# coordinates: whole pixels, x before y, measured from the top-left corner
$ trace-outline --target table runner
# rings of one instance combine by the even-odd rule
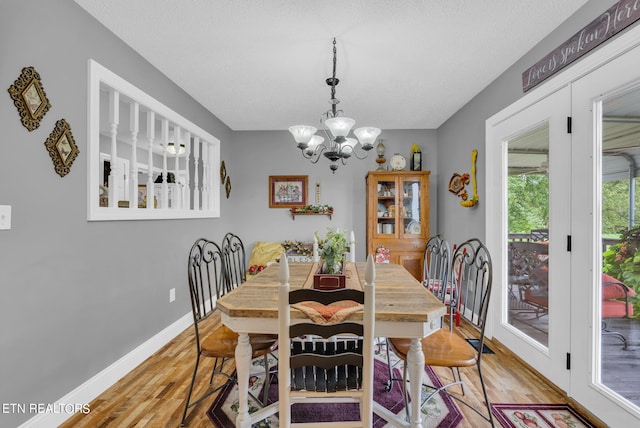
[[[329,305],[325,305],[315,302],[302,302],[291,306],[299,310],[315,323],[322,324],[331,324],[341,322],[351,314],[363,310],[363,305],[350,300],[346,301],[335,302]],[[346,288],[358,289],[362,289],[362,285],[359,278],[357,271],[353,263],[346,263]],[[313,277],[318,268],[318,263],[314,262],[303,288],[313,288]]]

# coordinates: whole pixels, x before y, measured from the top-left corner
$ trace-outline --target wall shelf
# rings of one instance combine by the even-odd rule
[[[310,215],[324,215],[329,216],[330,220],[332,217],[333,212],[322,212],[302,211],[291,211],[291,216],[294,221],[296,216],[305,215],[303,216]]]

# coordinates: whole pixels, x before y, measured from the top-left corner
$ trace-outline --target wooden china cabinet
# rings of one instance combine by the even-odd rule
[[[429,181],[430,171],[372,171],[367,174],[367,254],[376,254],[376,250],[382,246],[389,250],[389,261],[403,266],[419,280],[422,280],[423,262],[423,253],[425,245],[429,237]]]

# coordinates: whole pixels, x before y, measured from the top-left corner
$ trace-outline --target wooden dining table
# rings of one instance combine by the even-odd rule
[[[424,373],[424,357],[420,340],[440,328],[440,321],[447,308],[401,265],[384,263],[375,263],[375,337],[412,338],[407,360],[411,397],[419,397]],[[217,307],[221,312],[222,322],[228,327],[239,334],[235,354],[239,396],[239,405],[236,427],[246,428],[278,411],[278,402],[268,406],[249,414],[248,397],[249,373],[252,353],[248,333],[278,334],[278,287],[280,283],[277,264],[273,264],[218,300]],[[318,265],[312,262],[290,262],[289,267],[289,283],[291,289],[313,287],[313,277]],[[405,421],[404,412],[397,415],[374,402],[372,407],[375,413],[398,426],[422,427],[419,398],[410,402],[412,422]],[[358,286],[364,282],[366,262],[347,263],[347,275],[351,286]],[[300,311],[293,309],[292,318],[305,317]],[[361,313],[354,313],[354,317],[362,317]]]

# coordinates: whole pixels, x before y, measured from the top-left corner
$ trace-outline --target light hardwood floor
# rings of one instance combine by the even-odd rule
[[[186,392],[190,381],[195,360],[194,328],[190,327],[89,404],[91,412],[86,415],[76,414],[63,424],[61,428],[80,427],[170,427],[174,428],[180,426]],[[588,415],[584,409],[567,399],[562,393],[546,383],[544,379],[498,343],[487,343],[496,353],[483,355],[483,371],[488,388],[490,401],[496,403],[570,403],[599,428],[607,426]],[[189,410],[187,422],[190,428],[210,427],[214,426],[205,414],[213,400],[213,396]],[[482,402],[482,394],[475,369],[462,370],[468,396],[478,404]],[[465,418],[460,428],[489,426],[489,424],[464,406],[460,406]],[[212,361],[204,359],[200,369],[195,395],[206,390]],[[435,370],[443,380],[450,378],[449,369]],[[214,317],[208,327],[213,328],[220,320]],[[472,332],[463,326],[462,331],[468,337],[472,337]],[[229,372],[234,370],[233,364],[228,365]]]

